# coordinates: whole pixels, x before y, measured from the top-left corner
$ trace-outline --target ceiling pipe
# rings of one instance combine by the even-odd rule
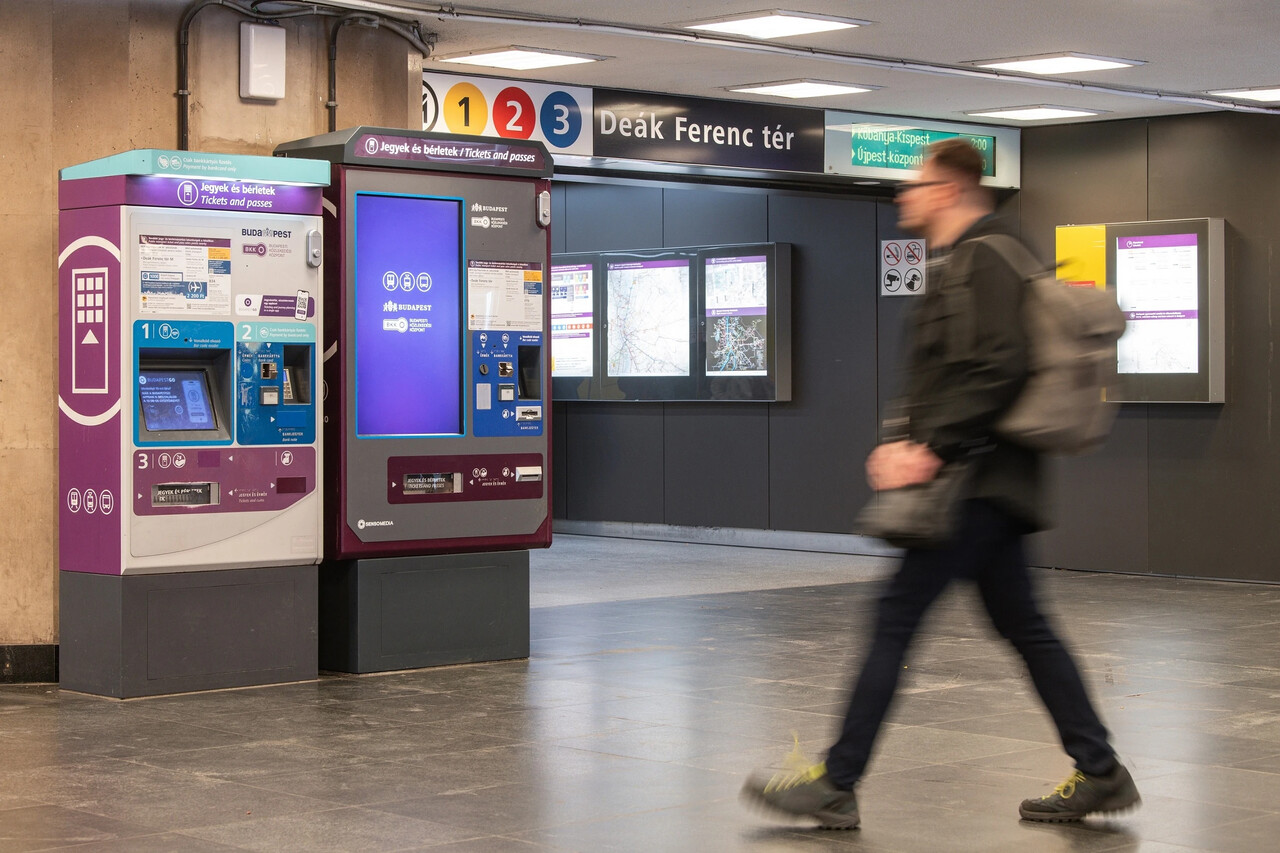
[[[700,46],[744,52],[810,59],[846,65],[942,76],[1017,83],[1037,87],[1158,101],[1221,110],[1280,115],[1280,108],[1194,94],[1109,85],[1028,75],[1015,72],[952,65],[754,41],[726,36],[702,34],[667,28],[647,27],[568,17],[520,14],[491,9],[459,7],[452,4],[424,5],[394,4],[369,0],[328,0],[332,4],[348,8],[480,23],[515,25],[552,29],[563,29]]]

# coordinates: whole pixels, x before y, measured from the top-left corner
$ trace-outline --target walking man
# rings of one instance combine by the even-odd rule
[[[1024,820],[1058,822],[1127,809],[1141,800],[1128,770],[1119,763],[1074,662],[1042,614],[1034,595],[1023,549],[1023,535],[1042,528],[1041,459],[1036,451],[1001,440],[992,428],[1017,397],[1028,376],[1028,347],[1020,317],[1024,280],[990,246],[964,242],[988,234],[1007,233],[993,215],[993,201],[981,185],[982,156],[969,142],[955,137],[929,146],[917,181],[899,187],[899,226],[922,236],[937,257],[930,267],[930,288],[913,314],[902,439],[877,446],[866,462],[868,480],[876,491],[929,482],[946,462],[967,458],[973,468],[968,499],[963,503],[957,535],[948,546],[937,550],[909,549],[879,602],[871,647],[853,689],[842,731],[823,762],[799,773],[751,776],[742,790],[745,798],[774,812],[816,817],[824,828],[854,828],[860,821],[854,788],[865,772],[878,731],[892,701],[907,649],[926,610],[953,580],[973,580],[996,629],[1020,654],[1077,770],[1050,795],[1022,801],[1020,813]],[[949,313],[935,283],[943,280],[952,251],[972,252],[968,281],[947,284],[970,289],[971,318]],[[961,319],[973,329],[973,346],[962,359],[947,350],[951,325]]]

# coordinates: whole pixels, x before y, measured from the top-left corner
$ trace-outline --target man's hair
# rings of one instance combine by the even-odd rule
[[[975,186],[980,184],[984,168],[984,160],[982,154],[966,139],[954,137],[932,143],[926,149],[926,157],[934,162],[937,167],[952,173],[963,182]]]

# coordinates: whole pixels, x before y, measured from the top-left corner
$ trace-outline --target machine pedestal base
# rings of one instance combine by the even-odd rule
[[[118,698],[125,698],[309,680],[317,678],[317,568],[310,565],[162,574],[114,576],[65,571],[60,573],[60,685],[65,689]]]
[[[529,656],[529,553],[525,551],[369,559],[324,563],[320,570],[320,667],[326,670],[361,673],[521,658]]]

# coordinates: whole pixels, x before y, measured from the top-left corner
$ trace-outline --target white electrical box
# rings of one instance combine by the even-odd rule
[[[278,100],[285,97],[286,47],[286,31],[283,27],[243,22],[240,26],[240,98]]]

